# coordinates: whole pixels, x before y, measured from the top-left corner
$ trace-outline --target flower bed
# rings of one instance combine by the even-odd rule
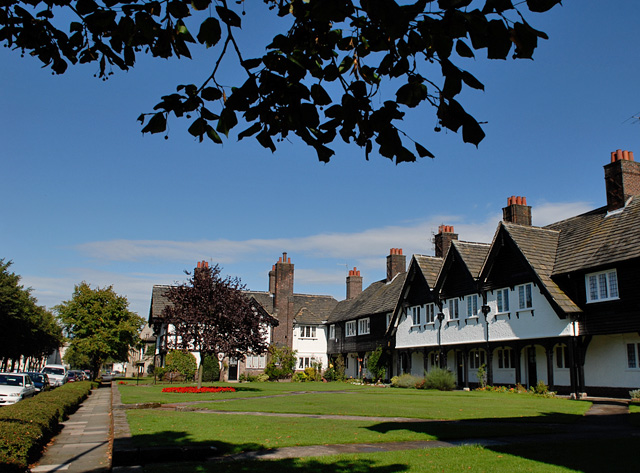
[[[167,387],[162,389],[162,392],[169,393],[196,393],[194,394],[203,393],[208,393],[231,392],[236,392],[235,388],[231,387],[203,387],[199,388],[195,387]]]

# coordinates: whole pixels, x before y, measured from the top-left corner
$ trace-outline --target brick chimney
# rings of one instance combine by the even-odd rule
[[[527,206],[526,197],[516,196],[512,196],[508,198],[508,206],[503,208],[503,221],[522,225],[531,226],[532,222],[531,206]]]
[[[204,260],[196,262],[198,263],[194,271],[194,275],[200,271],[201,270],[208,269],[208,262]]]
[[[268,288],[269,293],[274,294],[275,292],[275,284],[276,278],[275,280],[276,271],[276,267],[274,264],[268,274],[269,278],[269,290]]]
[[[452,240],[458,240],[458,234],[454,233],[454,227],[447,225],[440,225],[438,228],[438,233],[434,236],[435,254],[436,257],[445,257],[451,244]]]
[[[398,274],[406,271],[406,256],[402,254],[402,248],[390,248],[390,253],[387,257],[387,281],[390,281]]]
[[[640,195],[640,163],[634,161],[633,152],[627,151],[617,150],[611,153],[611,162],[604,166],[608,210],[611,211],[624,207],[625,203],[631,196]]]
[[[360,274],[360,271],[355,268],[354,266],[353,270],[349,270],[349,274],[346,279],[346,300],[352,299],[358,296],[362,292],[363,284],[363,279]]]
[[[275,265],[274,288],[273,292],[274,296],[274,313],[280,324],[273,329],[273,342],[280,345],[285,345],[291,348],[293,339],[293,321],[294,317],[293,298],[294,274],[294,266],[285,251],[283,255]]]

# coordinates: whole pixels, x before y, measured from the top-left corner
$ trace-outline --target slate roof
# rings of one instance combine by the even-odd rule
[[[436,283],[437,277],[443,262],[443,258],[439,257],[422,255],[417,255],[417,254],[413,256],[430,288],[431,287],[434,287]]]
[[[553,274],[561,274],[594,268],[629,259],[640,258],[640,243],[637,239],[640,222],[640,196],[634,196],[624,208],[609,214],[606,207],[602,207],[578,216],[574,217],[544,227],[555,230],[560,232],[557,254]]]
[[[503,228],[510,236],[535,273],[546,290],[549,296],[564,313],[572,313],[581,312],[580,308],[562,291],[552,279],[560,235],[560,231],[544,228],[501,222],[499,228]]]
[[[152,294],[149,317],[149,324],[153,324],[154,320],[159,320],[163,318],[162,313],[165,306],[169,303],[166,297],[166,293],[171,286],[163,285],[154,285],[152,289]]]
[[[463,259],[463,262],[467,267],[469,271],[474,278],[477,278],[486,258],[490,248],[490,244],[486,243],[470,242],[453,240],[452,243],[458,251]]]
[[[398,274],[389,283],[385,280],[374,282],[355,298],[339,302],[328,320],[329,323],[348,320],[352,320],[360,317],[390,312],[394,310],[399,299],[400,295],[407,273],[403,272]]]

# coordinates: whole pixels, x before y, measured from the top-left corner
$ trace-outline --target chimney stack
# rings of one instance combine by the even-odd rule
[[[438,233],[434,237],[435,252],[435,256],[444,258],[453,240],[458,240],[458,234],[454,233],[454,227],[447,225],[440,225],[438,228]]]
[[[279,325],[273,329],[273,342],[279,345],[284,345],[291,348],[293,339],[293,321],[294,317],[293,298],[294,276],[294,266],[285,251],[272,270],[274,274],[273,280],[274,309],[275,315],[279,322]],[[270,287],[271,285],[271,273],[270,271]]]
[[[532,219],[531,206],[527,206],[526,197],[516,196],[512,196],[508,198],[508,206],[503,208],[503,221],[522,225],[531,226],[532,224]]]
[[[402,248],[390,248],[390,253],[387,257],[387,282],[391,281],[397,274],[401,273],[406,271],[406,256],[402,254]]]
[[[634,161],[633,152],[627,151],[617,150],[611,153],[611,162],[604,166],[608,212],[622,208],[630,197],[636,195],[640,195],[640,163]]]
[[[348,300],[352,299],[356,297],[362,292],[363,284],[363,279],[360,274],[360,271],[355,268],[354,266],[353,270],[349,270],[349,274],[346,279],[346,299]]]

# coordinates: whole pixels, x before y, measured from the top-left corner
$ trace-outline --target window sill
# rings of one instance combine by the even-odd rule
[[[515,312],[517,318],[519,318],[521,314],[524,314],[530,312],[532,317],[536,314],[534,314],[534,309],[532,308],[527,308],[525,309],[521,309]]]
[[[611,298],[592,300],[587,300],[586,303],[589,304],[593,304],[602,302],[606,302],[617,301],[621,299],[618,297],[614,297],[616,298]]]
[[[495,316],[496,320],[499,317],[506,316],[506,318],[510,319],[511,317],[511,313],[509,312],[498,312],[500,313],[496,313]]]
[[[459,326],[459,319],[451,319],[451,320],[446,321],[447,325],[452,325],[454,324]]]
[[[470,322],[475,322],[475,325],[477,325],[481,322],[479,322],[479,317],[477,316],[470,316],[465,319],[465,325],[466,325]]]

